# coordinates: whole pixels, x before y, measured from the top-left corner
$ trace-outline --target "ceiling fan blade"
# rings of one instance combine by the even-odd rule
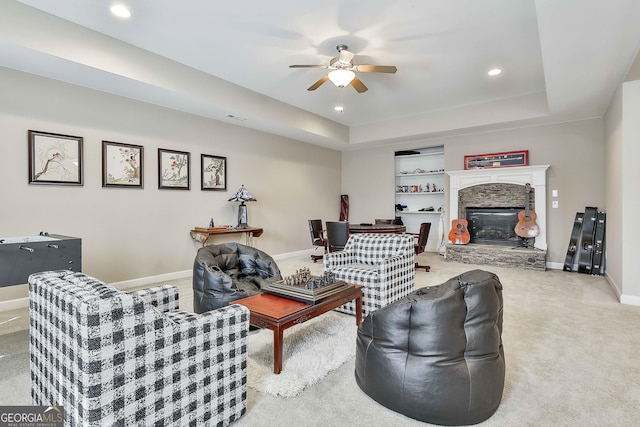
[[[368,89],[357,76],[351,82],[350,84],[353,86],[358,93],[362,93],[367,91]]]
[[[325,76],[321,78],[306,90],[311,91],[318,89],[317,88],[319,87],[324,83],[329,80],[329,76]]]
[[[369,65],[358,65],[354,67],[360,72],[367,72],[390,73],[395,73],[398,71],[397,70],[396,66]]]
[[[326,65],[290,65],[289,68],[328,68],[328,66]]]

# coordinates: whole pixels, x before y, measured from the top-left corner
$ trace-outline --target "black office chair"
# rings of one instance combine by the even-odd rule
[[[349,236],[349,222],[347,221],[331,222],[327,221],[325,225],[326,225],[327,238],[327,243],[328,251],[331,252],[339,251],[343,250],[348,240]]]
[[[420,228],[419,235],[418,233],[415,248],[415,254],[417,255],[423,253],[425,250],[431,226],[431,223],[421,223]],[[416,261],[415,265],[415,269],[419,269],[424,268],[426,272],[430,272],[430,266],[426,265],[421,265]]]
[[[324,237],[324,232],[322,224],[322,220],[318,219],[308,220],[310,234],[313,246],[319,247],[323,247],[325,253],[327,250],[327,243]],[[319,259],[323,259],[323,255],[318,255],[312,254],[311,257],[315,263]]]

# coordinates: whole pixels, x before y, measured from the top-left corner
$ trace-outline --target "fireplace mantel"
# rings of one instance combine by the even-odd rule
[[[537,216],[537,223],[540,229],[540,234],[535,237],[535,247],[543,250],[547,250],[546,201],[546,171],[551,165],[540,165],[538,166],[528,166],[505,168],[475,169],[469,170],[450,171],[446,172],[450,178],[449,186],[450,218],[456,218],[458,214],[458,194],[459,190],[477,185],[495,183],[505,183],[525,185],[528,182],[535,191],[536,199],[535,211]]]

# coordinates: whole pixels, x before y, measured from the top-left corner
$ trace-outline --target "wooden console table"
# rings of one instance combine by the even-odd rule
[[[263,232],[263,228],[252,227],[247,228],[243,228],[221,229],[209,231],[198,230],[194,229],[189,232],[193,240],[201,243],[203,247],[206,245],[208,240],[211,236],[242,233],[245,234],[246,246],[253,246],[253,237],[260,237]]]

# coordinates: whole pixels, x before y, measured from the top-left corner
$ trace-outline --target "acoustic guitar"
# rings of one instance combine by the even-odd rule
[[[519,220],[514,230],[517,235],[524,238],[531,238],[537,236],[540,231],[536,221],[537,216],[535,212],[530,209],[530,199],[531,187],[529,183],[525,183],[525,210],[519,212],[518,215]]]
[[[468,244],[470,240],[470,235],[468,229],[468,221],[462,218],[462,199],[459,195],[458,205],[459,209],[459,214],[458,219],[452,220],[451,230],[448,237],[451,242],[458,245],[463,244]]]

